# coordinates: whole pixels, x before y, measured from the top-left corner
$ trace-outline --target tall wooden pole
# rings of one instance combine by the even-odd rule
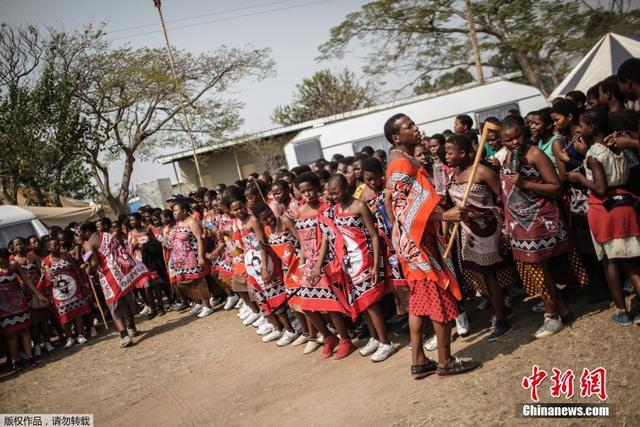
[[[199,186],[202,187],[202,179],[200,167],[196,151],[196,144],[193,136],[189,119],[184,105],[187,104],[185,97],[180,87],[180,84],[178,80],[173,57],[172,49],[170,45],[163,16],[161,9],[161,0],[154,0],[154,4],[158,11],[164,38],[175,86],[180,98],[181,111],[183,115],[188,135],[192,148]]]
[[[474,55],[475,62],[477,71],[477,79],[480,84],[484,84],[484,78],[482,66],[481,61],[480,52],[473,17],[472,6],[470,0],[465,0],[465,4],[467,13],[467,19],[469,34]]]

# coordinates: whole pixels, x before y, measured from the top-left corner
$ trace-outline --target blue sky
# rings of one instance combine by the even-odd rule
[[[347,14],[357,10],[368,1],[357,0],[162,0],[162,7],[172,45],[195,52],[211,50],[220,45],[270,47],[276,64],[276,76],[262,82],[243,81],[231,95],[245,104],[241,114],[245,121],[242,132],[255,131],[274,127],[269,116],[276,105],[288,103],[297,83],[322,68],[340,70],[346,66],[358,73],[363,63],[356,49],[342,61],[315,62],[319,45],[328,40],[330,28],[340,23]],[[0,0],[0,21],[15,26],[29,23],[73,30],[89,23],[105,22],[108,36],[117,45],[164,47],[157,14],[152,0]],[[173,176],[172,168],[140,162],[135,168],[133,184],[158,177]],[[113,181],[118,183],[122,168],[113,164]]]

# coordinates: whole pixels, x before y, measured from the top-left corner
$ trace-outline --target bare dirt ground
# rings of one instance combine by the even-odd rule
[[[503,425],[524,424],[547,425],[640,425],[640,413],[637,402],[640,385],[638,355],[640,351],[640,326],[618,327],[610,321],[611,310],[607,304],[573,307],[580,317],[573,326],[548,339],[537,341],[532,338],[542,316],[529,311],[530,302],[517,304],[513,333],[496,343],[486,342],[488,313],[469,310],[473,328],[470,336],[455,340],[451,349],[461,357],[472,357],[483,362],[484,367],[470,374],[443,379],[433,376],[421,381],[414,381],[409,374],[410,354],[406,342],[393,357],[382,363],[375,364],[356,353],[341,361],[321,361],[319,352],[304,356],[300,347],[277,348],[274,344],[262,344],[253,327],[243,327],[232,312],[219,312],[201,321],[187,314],[170,313],[163,317],[139,323],[143,333],[132,348],[120,350],[116,334],[91,340],[87,345],[66,350],[58,349],[44,358],[39,367],[10,378],[5,373],[0,379],[0,413],[93,413],[98,426],[251,425],[423,425],[427,424],[468,425]],[[534,363],[550,373],[552,368],[571,369],[576,373],[575,395],[572,400],[558,399],[558,403],[599,403],[598,397],[580,398],[579,378],[583,368],[606,367],[608,402],[614,410],[613,417],[604,419],[540,420],[516,418],[516,404],[530,402],[529,393],[520,386],[523,376],[530,375]],[[553,402],[549,390],[551,382],[548,378],[539,389],[542,402]]]

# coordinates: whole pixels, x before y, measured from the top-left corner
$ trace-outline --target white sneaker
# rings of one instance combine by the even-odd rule
[[[120,348],[124,348],[129,346],[133,344],[133,341],[131,337],[128,335],[122,338],[121,337]]]
[[[565,328],[559,316],[552,317],[552,316],[545,314],[544,322],[536,332],[534,337],[538,339],[548,337],[555,334]]]
[[[281,338],[277,341],[276,345],[280,347],[282,347],[290,344],[294,342],[298,337],[298,333],[294,332],[284,331],[284,333]]]
[[[139,335],[139,331],[136,329],[131,328],[127,328],[128,335],[131,337],[134,337]]]
[[[362,356],[369,356],[376,352],[380,346],[380,342],[376,339],[373,337],[371,337],[365,346],[362,347],[359,351]]]
[[[73,338],[69,337],[68,339],[67,337],[66,344],[64,346],[65,349],[67,349],[71,348],[74,344],[75,342]]]
[[[43,345],[42,344],[38,344],[33,347],[33,352],[35,356],[36,357],[40,357],[42,353],[42,349]]]
[[[252,323],[259,319],[261,315],[260,313],[256,313],[252,312],[242,321],[243,325],[248,326],[252,325]]]
[[[80,343],[81,345],[87,343],[88,340],[81,334],[79,334],[76,339],[79,345]]]
[[[456,326],[457,332],[459,336],[466,336],[469,332],[470,327],[466,312],[462,312],[456,319]]]
[[[256,333],[260,336],[264,336],[268,334],[274,330],[274,326],[270,323],[269,322],[265,322],[256,329]]]
[[[242,307],[243,305],[244,307],[244,301],[240,298],[238,298],[238,302],[236,304],[234,308],[238,309]]]
[[[141,310],[139,314],[144,315],[146,315],[150,313],[151,312],[151,308],[149,307],[150,306],[144,305],[143,309]]]
[[[262,338],[263,343],[268,343],[273,341],[278,340],[283,336],[283,331],[275,330],[274,330]]]
[[[55,347],[48,341],[44,344],[47,352],[51,352],[55,350]]]
[[[93,318],[93,325],[94,327],[99,325],[99,321],[98,318]]]
[[[93,338],[97,337],[98,334],[96,328],[93,326],[91,326],[90,331],[90,337]]]
[[[238,317],[242,320],[243,320],[247,318],[252,312],[250,308],[246,306],[244,306],[239,310]]]
[[[225,310],[229,310],[233,309],[238,302],[239,298],[240,297],[234,294],[228,297],[223,308]]]
[[[306,335],[300,334],[296,340],[290,345],[295,346],[299,346],[303,344],[306,344],[309,340],[309,339],[308,335]]]
[[[202,304],[198,303],[196,303],[191,309],[189,314],[196,315],[201,311],[203,307]]]
[[[208,316],[210,315],[215,311],[210,307],[206,307],[206,306],[202,308],[200,312],[197,316],[199,318],[203,318]]]
[[[428,351],[433,351],[437,349],[437,336],[435,335],[433,335],[431,339],[424,344],[424,348]]]
[[[309,354],[315,351],[323,345],[316,340],[309,340],[306,345],[304,349],[303,354]]]
[[[395,350],[392,342],[389,342],[389,344],[380,343],[377,349],[370,359],[374,362],[380,362],[385,360],[393,354]]]
[[[266,320],[263,316],[262,313],[259,318],[255,321],[252,324],[253,327],[258,327],[262,325],[266,322]]]

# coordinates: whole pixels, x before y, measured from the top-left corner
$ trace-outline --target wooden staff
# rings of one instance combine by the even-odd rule
[[[484,145],[489,131],[492,130],[499,131],[500,129],[498,125],[488,122],[484,122],[483,130],[471,171],[460,206],[463,209],[466,205],[467,199],[480,162],[484,152]],[[446,258],[450,255],[457,233],[459,226],[459,222],[456,222],[443,257]]]
[[[98,298],[93,279],[92,275],[88,272],[87,273],[87,274],[89,278],[90,286],[92,290],[95,301],[100,313],[104,324],[107,331],[110,331],[105,315]]]
[[[251,177],[251,178],[256,186],[259,192],[263,202],[266,203],[267,203],[267,201],[263,193],[259,184],[255,178],[253,177]]]

